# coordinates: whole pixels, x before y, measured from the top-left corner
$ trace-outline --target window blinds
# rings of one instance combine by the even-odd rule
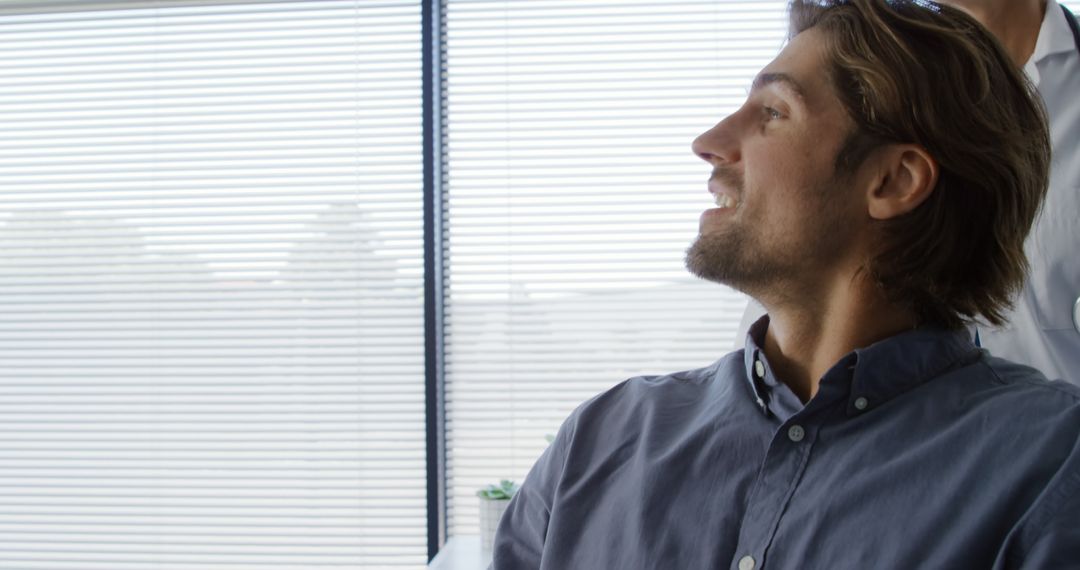
[[[420,28],[419,0],[281,2],[191,6],[155,1],[156,8],[0,15],[0,281],[0,567],[28,569],[211,569],[422,568],[426,562]]]
[[[579,403],[629,377],[706,366],[730,350],[746,299],[728,288],[696,280],[683,267],[683,254],[697,233],[699,213],[713,205],[705,185],[711,169],[690,152],[690,141],[743,102],[752,76],[781,49],[786,30],[785,1],[680,0],[666,3],[640,0],[448,0],[446,40],[448,275],[446,307],[447,431],[451,535],[477,533],[477,488],[505,477],[521,481],[564,418]]]

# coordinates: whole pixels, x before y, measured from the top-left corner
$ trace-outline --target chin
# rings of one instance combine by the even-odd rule
[[[690,273],[704,280],[724,285],[753,297],[781,281],[784,272],[779,270],[780,265],[750,246],[742,235],[725,233],[700,234],[686,251],[685,265]]]
[[[740,290],[740,261],[736,252],[738,248],[725,236],[720,236],[713,234],[701,234],[687,249],[685,259],[685,265],[690,273],[702,279],[730,286]]]

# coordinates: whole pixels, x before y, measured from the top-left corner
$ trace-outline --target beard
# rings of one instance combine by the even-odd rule
[[[752,252],[761,250],[750,245],[747,236],[738,232],[714,232],[706,235],[699,235],[686,251],[685,264],[690,273],[704,280],[726,285],[748,294],[757,289],[759,285],[773,282],[784,274],[784,267],[780,264],[772,262],[766,257]]]
[[[785,228],[779,233],[764,233],[761,227],[745,227],[733,219],[723,226],[700,234],[686,251],[685,264],[690,273],[702,279],[726,285],[758,299],[788,296],[794,284],[812,277],[837,258],[840,253],[850,247],[854,238],[840,202],[844,198],[839,185],[845,182],[844,177],[835,175],[805,190],[812,201],[806,205],[808,214],[797,224]],[[739,175],[720,166],[712,176],[745,196],[743,182]]]

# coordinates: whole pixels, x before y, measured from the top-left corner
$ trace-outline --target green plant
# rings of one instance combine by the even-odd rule
[[[478,496],[486,499],[495,500],[503,500],[512,498],[519,488],[517,484],[509,480],[502,480],[499,485],[491,485],[476,492]],[[551,434],[545,434],[545,439],[550,445],[555,439],[555,435]]]
[[[476,492],[479,497],[491,500],[507,500],[512,498],[519,488],[515,482],[508,480],[502,480],[499,485],[491,485]]]

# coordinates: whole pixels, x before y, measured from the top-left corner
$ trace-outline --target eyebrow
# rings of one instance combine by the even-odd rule
[[[761,73],[755,77],[751,86],[751,90],[757,90],[772,84],[778,84],[797,97],[801,102],[805,103],[806,97],[806,92],[800,84],[792,77],[785,73]]]

